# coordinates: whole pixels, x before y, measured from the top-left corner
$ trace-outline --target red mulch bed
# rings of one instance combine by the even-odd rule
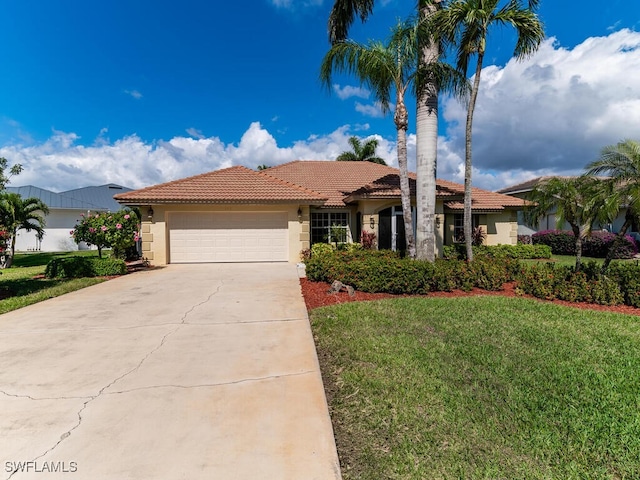
[[[356,291],[352,298],[345,290],[338,293],[328,293],[331,284],[310,281],[306,278],[301,278],[300,282],[303,296],[308,311],[318,307],[356,301],[363,301],[393,298],[411,297],[411,295],[396,295],[384,293],[368,293]],[[422,297],[439,298],[467,297],[472,296],[486,295],[512,297],[518,296],[515,291],[515,282],[504,285],[503,291],[488,291],[476,288],[468,292],[457,290],[450,292],[434,292]],[[546,302],[582,309],[613,312],[634,315],[640,315],[640,309],[625,305],[609,306],[586,303],[576,303],[558,300],[549,301],[539,300]],[[521,295],[527,298],[536,298],[528,295]]]

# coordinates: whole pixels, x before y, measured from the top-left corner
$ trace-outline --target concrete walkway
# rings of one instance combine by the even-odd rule
[[[340,479],[338,460],[312,336],[294,264],[211,264],[207,265],[179,265],[133,274],[0,316],[0,478],[25,479],[66,478],[99,479]]]

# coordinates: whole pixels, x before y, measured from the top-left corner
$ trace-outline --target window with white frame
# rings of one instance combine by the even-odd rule
[[[311,244],[318,243],[343,243],[348,242],[350,238],[349,221],[349,212],[311,212]]]
[[[454,224],[453,241],[458,243],[464,242],[464,214],[454,214]],[[478,228],[479,224],[479,215],[472,215],[472,229]]]

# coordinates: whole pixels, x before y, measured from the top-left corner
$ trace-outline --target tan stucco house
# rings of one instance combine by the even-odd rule
[[[154,264],[208,262],[299,261],[301,251],[314,243],[332,241],[358,241],[362,231],[375,232],[378,248],[404,249],[404,236],[401,211],[398,169],[369,162],[295,161],[256,172],[241,165],[120,194],[113,197],[121,204],[140,207],[143,215],[142,232],[142,254]],[[517,240],[517,211],[523,208],[524,200],[513,197],[475,188],[473,192],[474,225],[483,227],[487,235],[486,244],[515,244]],[[463,186],[452,182],[437,180],[436,229],[438,250],[457,239],[462,231]],[[415,175],[411,174],[412,203],[415,203]]]

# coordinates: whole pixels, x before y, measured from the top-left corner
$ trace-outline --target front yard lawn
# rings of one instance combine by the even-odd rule
[[[105,281],[105,278],[52,279],[42,278],[47,264],[51,259],[60,257],[80,255],[85,256],[97,256],[97,251],[84,251],[80,252],[60,253],[40,253],[16,254],[12,268],[0,270],[0,314],[4,313],[76,290]]]
[[[344,479],[435,479],[450,478],[595,479],[640,478],[640,321],[639,317],[573,309],[528,299],[480,296],[463,298],[409,298],[345,304],[313,310],[310,315],[328,397]]]

